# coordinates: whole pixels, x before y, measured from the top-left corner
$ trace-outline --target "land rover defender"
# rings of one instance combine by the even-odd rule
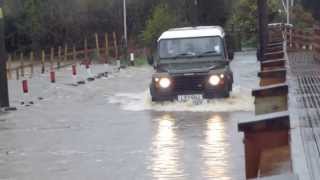
[[[156,72],[153,74],[150,86],[150,93],[153,101],[164,101],[177,99],[180,100],[185,100],[197,98],[203,99],[204,98],[209,99],[217,97],[229,97],[233,82],[233,74],[230,68],[229,64],[233,57],[233,52],[228,51],[225,37],[226,37],[225,33],[222,27],[218,26],[202,26],[200,27],[191,27],[171,29],[163,33],[159,38],[157,42],[157,51],[156,55],[148,59],[149,64],[153,65]]]

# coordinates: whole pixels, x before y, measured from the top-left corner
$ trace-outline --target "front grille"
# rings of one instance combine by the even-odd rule
[[[174,87],[175,91],[179,92],[196,91],[200,91],[204,90],[205,86],[205,84],[206,76],[202,75],[199,75],[195,76],[183,76],[175,77],[174,80]]]

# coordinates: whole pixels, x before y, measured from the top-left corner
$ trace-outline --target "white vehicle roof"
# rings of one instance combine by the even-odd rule
[[[159,38],[158,41],[162,40],[163,39],[167,39],[186,38],[203,37],[218,36],[222,38],[225,36],[225,33],[222,27],[218,26],[199,26],[197,27],[188,27],[180,28],[170,29],[162,34]]]

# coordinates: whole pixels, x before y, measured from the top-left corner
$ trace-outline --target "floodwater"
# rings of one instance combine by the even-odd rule
[[[100,179],[121,180],[134,179],[138,180],[147,179],[214,179],[225,180],[244,179],[244,156],[242,140],[243,135],[237,131],[237,122],[245,118],[251,118],[253,114],[253,99],[250,94],[252,88],[257,86],[257,80],[256,75],[258,68],[254,52],[237,53],[235,60],[232,63],[235,79],[234,90],[230,98],[209,101],[198,105],[187,102],[183,103],[177,102],[151,103],[147,90],[153,70],[149,67],[130,68],[79,87],[68,86],[68,81],[74,81],[68,74],[70,69],[59,71],[56,85],[47,82],[47,76],[36,77],[29,83],[33,91],[27,98],[35,100],[35,105],[28,107],[21,107],[18,97],[25,98],[16,91],[18,84],[14,81],[10,81],[11,96],[16,101],[12,103],[20,109],[16,112],[0,114],[0,179],[33,179],[37,180],[50,179]],[[44,100],[37,100],[40,93]]]

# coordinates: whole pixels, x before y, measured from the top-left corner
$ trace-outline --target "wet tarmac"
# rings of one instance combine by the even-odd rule
[[[237,53],[235,60],[232,63],[235,79],[234,91],[229,99],[215,100],[198,105],[190,103],[169,102],[160,104],[151,102],[147,90],[151,75],[153,70],[149,67],[130,68],[82,86],[77,87],[67,86],[65,82],[52,85],[43,82],[45,78],[36,80],[41,92],[44,99],[30,107],[21,107],[17,104],[19,111],[0,115],[0,179],[33,179],[37,180],[50,179],[100,179],[121,180],[134,179],[138,180],[147,179],[200,179],[239,180],[244,179],[244,155],[242,141],[243,135],[237,131],[237,122],[242,119],[253,117],[253,99],[250,94],[251,88],[257,86],[256,74],[259,66],[255,60],[255,52]],[[10,88],[15,88],[12,82]]]

